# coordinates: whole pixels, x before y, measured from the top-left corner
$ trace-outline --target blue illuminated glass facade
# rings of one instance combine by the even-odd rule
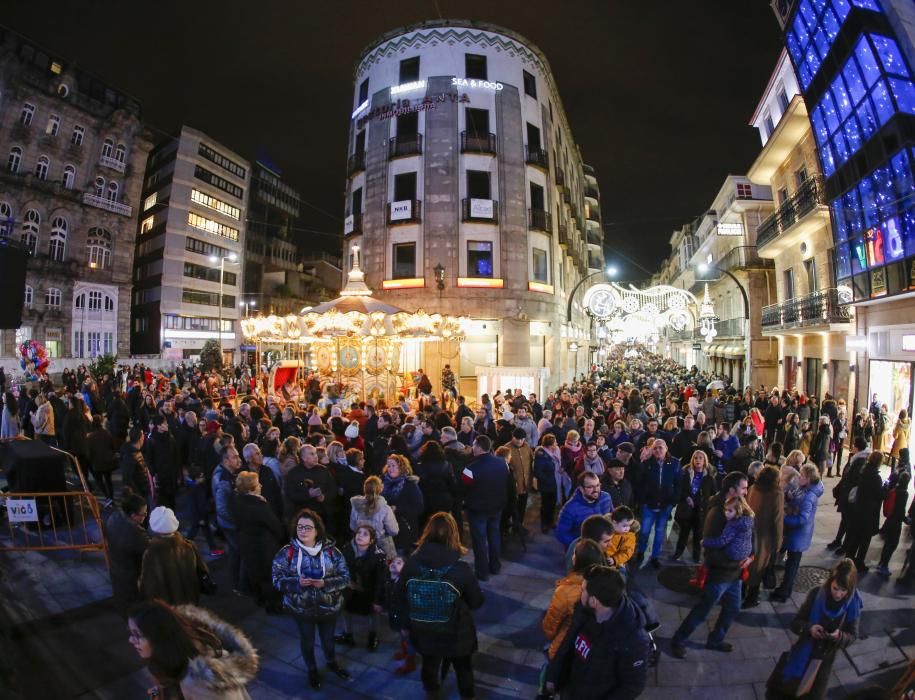
[[[906,55],[894,35],[879,0],[801,0],[787,25],[785,41],[807,103],[830,203],[835,244],[834,257],[836,281],[846,301],[856,301],[915,291],[915,146],[912,139],[915,111],[915,87],[912,70],[913,57]]]

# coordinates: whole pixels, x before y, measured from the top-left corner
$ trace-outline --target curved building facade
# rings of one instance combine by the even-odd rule
[[[508,30],[471,21],[444,20],[403,28],[382,36],[363,51],[356,66],[348,158],[344,237],[345,261],[357,244],[367,283],[378,297],[409,310],[421,309],[469,317],[465,340],[458,344],[405,350],[402,370],[423,365],[436,387],[440,368],[447,362],[461,379],[460,390],[469,396],[496,388],[523,387],[538,392],[567,380],[589,362],[590,320],[577,303],[567,323],[567,298],[584,277],[604,268],[599,191],[593,169],[582,162],[546,58],[531,42]]]

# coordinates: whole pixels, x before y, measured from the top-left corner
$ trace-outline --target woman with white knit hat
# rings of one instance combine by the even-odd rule
[[[157,598],[173,605],[198,604],[200,596],[200,577],[208,571],[194,544],[185,539],[178,531],[178,519],[170,508],[159,506],[150,513],[149,524],[152,538],[144,555],[138,588],[145,599]]]

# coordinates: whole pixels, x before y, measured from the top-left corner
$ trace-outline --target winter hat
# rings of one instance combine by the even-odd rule
[[[335,405],[331,408],[330,417],[342,417],[342,411],[340,407]]]
[[[206,425],[207,433],[212,433],[216,432],[220,429],[221,425],[219,421],[215,420],[209,420]]]
[[[617,452],[622,451],[631,454],[635,453],[635,448],[631,442],[622,442],[617,447]]]
[[[154,509],[150,515],[150,530],[155,534],[165,535],[172,534],[178,530],[179,524],[178,520],[173,511],[169,507],[159,506]]]
[[[344,433],[346,437],[350,439],[356,439],[359,435],[359,426],[357,422],[354,421],[348,425]]]

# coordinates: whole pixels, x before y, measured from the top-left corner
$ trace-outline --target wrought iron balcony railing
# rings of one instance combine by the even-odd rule
[[[779,206],[777,210],[761,223],[757,231],[757,246],[762,247],[786,231],[818,206],[826,204],[824,186],[820,176],[812,176],[807,179],[792,196]]]
[[[839,303],[838,289],[830,288],[809,294],[805,296],[766,306],[762,310],[761,326],[765,329],[792,328],[844,323],[850,322],[848,307]]]

